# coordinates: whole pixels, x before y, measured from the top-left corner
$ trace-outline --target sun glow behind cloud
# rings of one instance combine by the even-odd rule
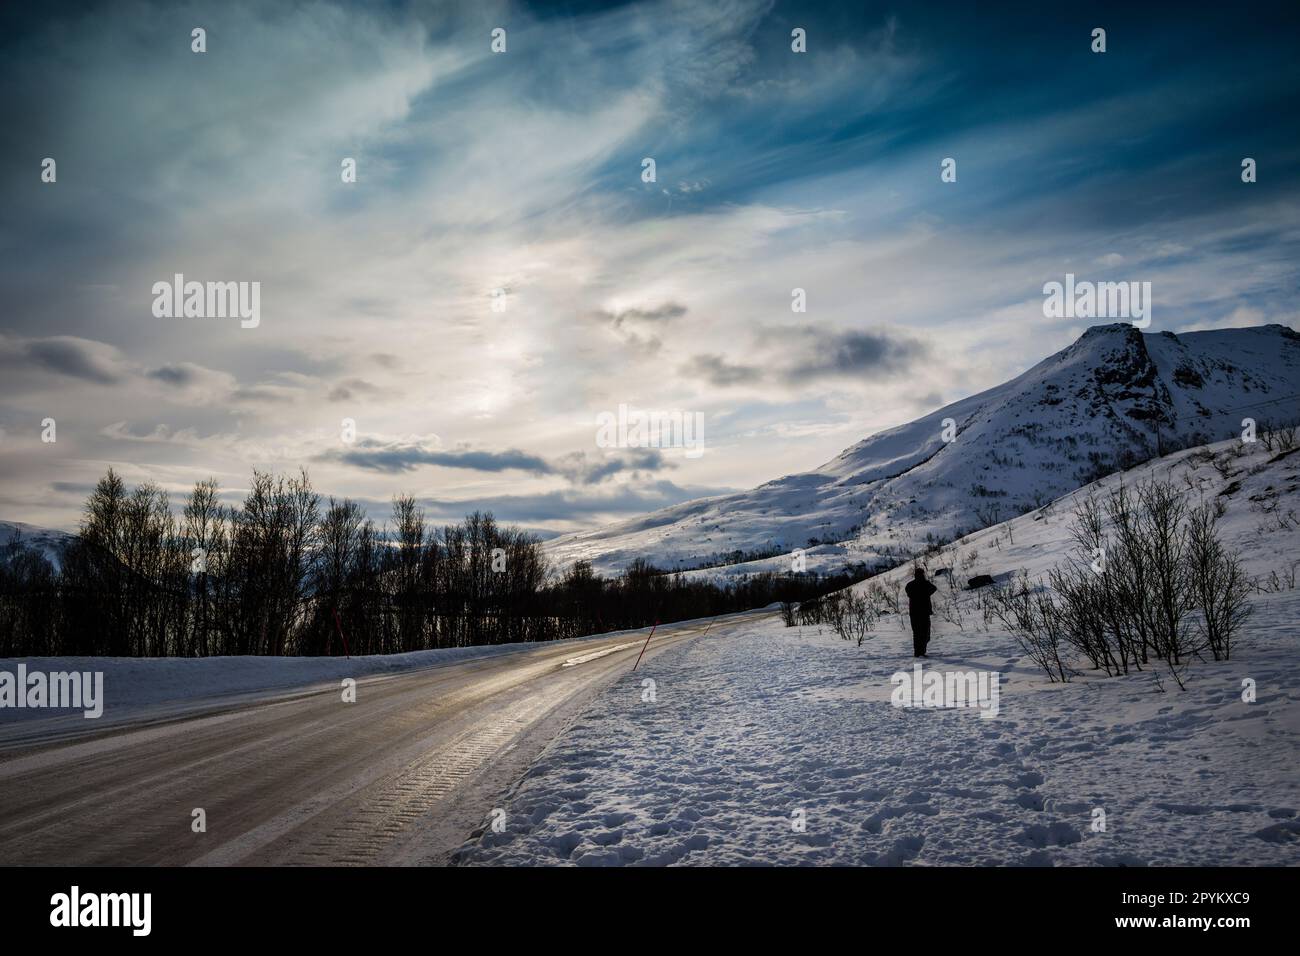
[[[86,485],[110,465],[178,491],[213,473],[233,492],[246,485],[250,468],[309,469],[320,489],[383,506],[395,491],[413,491],[442,519],[482,506],[536,528],[567,529],[818,465],[862,436],[1014,375],[1079,331],[1041,316],[1041,283],[1068,272],[1149,280],[1157,291],[1155,330],[1296,320],[1296,145],[1273,120],[1297,98],[1296,70],[1264,21],[1232,25],[1254,44],[1251,65],[1228,90],[1217,79],[1237,40],[1225,25],[1145,22],[1115,8],[1110,22],[1143,36],[1143,57],[1117,50],[1100,63],[1070,51],[1089,26],[1064,14],[1004,22],[954,8],[928,15],[868,7],[851,15],[739,2],[715,6],[645,2],[555,17],[520,5],[454,8],[261,5],[97,7],[60,19],[13,23],[1,72],[15,108],[3,131],[7,315],[0,329],[0,516],[70,526]],[[702,458],[631,461],[595,447],[595,417],[622,404],[703,412],[709,451]],[[264,322],[255,330],[219,320],[155,320],[149,310],[150,285],[174,274],[262,282]],[[1241,155],[1258,155],[1267,174],[1245,195],[1235,173]],[[1168,65],[1168,50],[1218,34],[1192,64]],[[201,14],[212,39],[204,57],[189,53],[188,32]],[[339,444],[342,418],[355,419],[368,459]],[[59,444],[43,448],[33,422],[57,417]],[[59,157],[58,185],[40,184],[34,162]],[[491,55],[487,30],[508,26],[509,52]],[[958,184],[939,183],[939,159],[959,157]],[[810,53],[790,54],[791,26],[808,28]],[[983,69],[993,41],[1005,55],[1005,76]],[[358,183],[340,183],[341,158],[357,159]],[[659,182],[640,181],[643,157],[656,157]],[[808,313],[790,313],[793,288],[807,290]]]

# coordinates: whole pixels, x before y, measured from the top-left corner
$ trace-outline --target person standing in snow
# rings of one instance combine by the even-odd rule
[[[905,588],[908,599],[910,623],[913,635],[914,657],[927,657],[926,650],[930,635],[930,618],[932,614],[931,595],[938,589],[926,577],[923,568],[917,567],[914,572],[914,580],[908,583]]]

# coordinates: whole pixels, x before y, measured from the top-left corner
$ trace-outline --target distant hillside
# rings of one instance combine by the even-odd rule
[[[59,554],[63,545],[72,535],[62,531],[40,527],[23,522],[0,520],[0,549],[16,537],[26,545],[37,548],[53,563],[57,566],[59,561]]]

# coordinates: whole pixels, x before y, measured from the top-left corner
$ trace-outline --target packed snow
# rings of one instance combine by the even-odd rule
[[[1184,692],[1159,667],[1111,679],[1089,672],[1069,683],[1050,683],[995,621],[987,626],[975,607],[979,594],[959,587],[974,574],[1041,576],[1069,552],[1072,497],[959,541],[926,560],[929,568],[952,567],[955,587],[941,578],[927,670],[1000,673],[999,713],[987,719],[977,710],[894,707],[892,676],[914,666],[905,618],[885,616],[862,648],[839,639],[828,627],[784,627],[776,614],[748,628],[710,635],[664,654],[607,688],[543,754],[507,798],[504,832],[486,828],[460,850],[468,864],[647,865],[819,864],[886,865],[1293,865],[1300,861],[1300,689],[1300,592],[1294,584],[1300,561],[1300,452],[1280,457],[1256,445],[1228,442],[1182,453],[1098,481],[1093,492],[1155,476],[1180,482],[1194,498],[1216,497],[1226,505],[1222,532],[1266,590],[1251,597],[1253,613],[1230,662],[1193,661]],[[1246,678],[1256,682],[1253,703],[1242,692]],[[911,569],[898,568],[883,581],[902,581]]]

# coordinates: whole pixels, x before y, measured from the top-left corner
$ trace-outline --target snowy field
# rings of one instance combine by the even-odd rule
[[[912,669],[910,639],[897,615],[884,617],[861,649],[820,627],[785,628],[777,615],[746,630],[696,640],[619,679],[547,750],[507,800],[505,832],[488,831],[462,849],[462,860],[472,864],[688,865],[780,864],[919,865],[1295,865],[1300,859],[1300,590],[1284,585],[1252,598],[1254,613],[1230,662],[1193,662],[1185,692],[1157,668],[1114,679],[1088,673],[1067,684],[1051,684],[1022,654],[1011,635],[974,612],[975,593],[955,589],[936,598],[958,600],[952,621],[936,615],[927,669],[1000,672],[1000,712],[893,707],[891,674]],[[1219,463],[1186,452],[1099,483],[1099,489],[1156,473],[1227,503],[1223,535],[1245,553],[1249,573],[1263,579],[1300,562],[1300,534],[1284,513],[1300,506],[1296,488],[1300,454],[1276,461],[1261,448],[1212,445]],[[1037,578],[1068,550],[1069,499],[957,542],[928,564],[952,564],[959,579],[985,572],[1003,580],[1020,568]],[[1243,679],[1255,681],[1256,701],[1243,701]]]

